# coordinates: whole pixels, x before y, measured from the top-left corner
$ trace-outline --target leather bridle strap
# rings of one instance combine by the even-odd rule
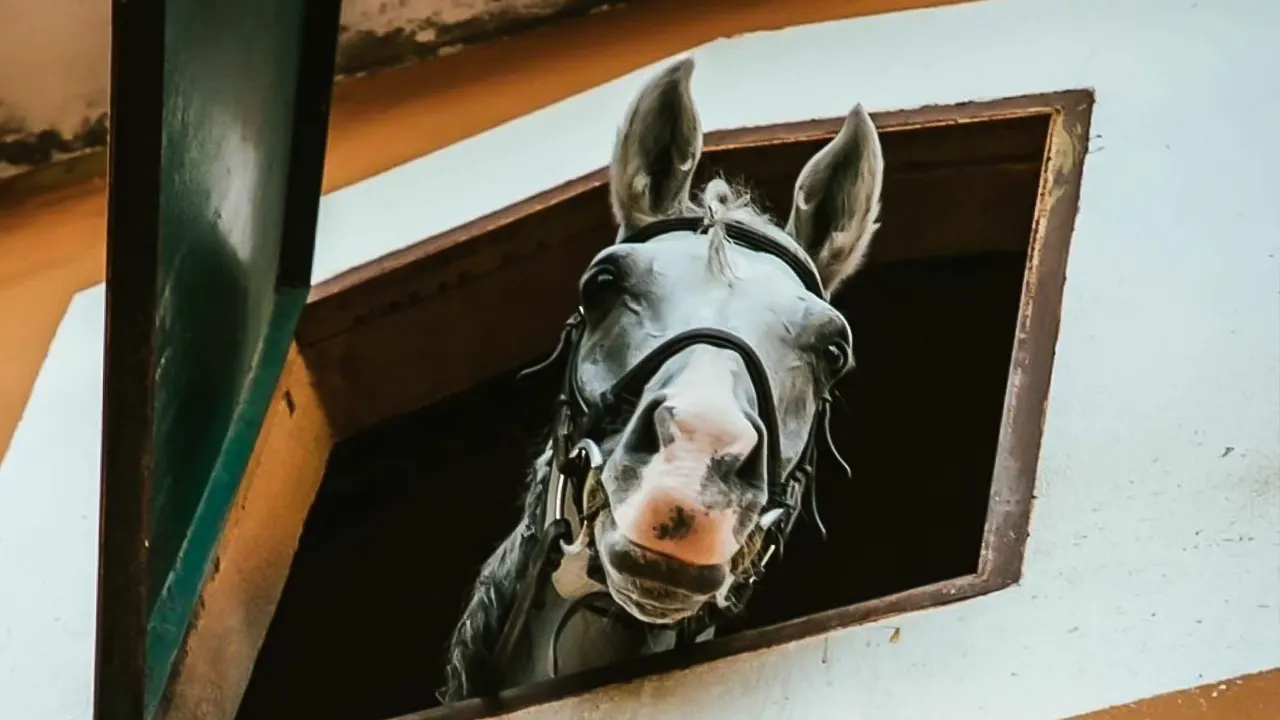
[[[757,414],[765,429],[767,486],[771,489],[779,488],[782,478],[779,426],[768,373],[757,353],[739,335],[716,328],[695,328],[674,335],[655,347],[620,377],[608,390],[604,392],[583,419],[583,429],[587,432],[598,427],[605,418],[623,408],[632,408],[643,393],[644,387],[663,364],[685,350],[699,344],[732,351],[742,358],[756,395]]]
[[[699,217],[675,217],[657,220],[641,227],[619,240],[619,244],[639,244],[672,232],[685,231],[700,233],[716,226],[723,228],[726,236],[735,243],[751,250],[769,255],[786,264],[812,294],[818,297],[825,297],[825,288],[813,265],[805,257],[785,247],[783,241],[755,228],[730,220],[722,220],[712,224]]]

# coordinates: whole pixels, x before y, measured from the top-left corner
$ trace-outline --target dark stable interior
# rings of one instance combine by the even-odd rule
[[[832,421],[833,437],[854,474],[851,480],[824,453],[817,474],[818,503],[829,537],[822,542],[808,517],[802,515],[781,559],[775,558],[742,617],[719,633],[737,633],[976,572],[1048,126],[1047,115],[883,133],[887,167],[882,221],[869,264],[833,300],[851,322],[857,368],[842,381]],[[438,705],[446,642],[481,563],[517,522],[525,470],[542,441],[559,375],[547,371],[520,381],[507,374],[356,434],[336,445],[239,712],[240,720],[285,718],[380,720]],[[795,175],[824,139],[721,150],[704,154],[702,171],[748,181],[765,208],[785,219]],[[603,213],[598,242],[611,240],[614,232]],[[548,336],[546,347],[530,348],[530,364],[548,351],[556,338]],[[582,267],[565,268],[563,282],[573,283]],[[607,208],[602,189],[595,201]]]

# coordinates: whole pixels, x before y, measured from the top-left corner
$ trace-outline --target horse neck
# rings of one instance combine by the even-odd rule
[[[552,584],[548,582],[542,589],[541,607],[531,610],[525,629],[527,638],[505,684],[510,687],[572,674],[593,668],[616,664],[674,647],[675,633],[668,629],[642,625],[627,615],[615,605],[611,613],[603,615],[588,607],[572,608],[573,601],[560,596]],[[556,658],[552,658],[553,642],[556,649]],[[553,661],[559,671],[553,674]],[[557,635],[556,628],[565,619]]]

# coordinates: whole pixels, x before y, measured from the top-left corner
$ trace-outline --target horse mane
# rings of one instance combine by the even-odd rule
[[[550,450],[548,446],[533,462],[528,472],[521,521],[496,549],[482,567],[465,606],[463,613],[450,638],[446,671],[446,687],[438,694],[443,703],[451,703],[470,697],[476,690],[476,679],[489,670],[489,663],[523,579],[534,561],[545,508],[545,498],[550,478]]]

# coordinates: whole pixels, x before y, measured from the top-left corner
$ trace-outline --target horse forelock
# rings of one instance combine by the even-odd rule
[[[735,222],[766,234],[785,244],[800,257],[808,259],[799,244],[765,211],[755,203],[748,188],[732,184],[722,177],[716,177],[709,181],[697,195],[686,200],[682,209],[684,214],[702,219],[708,229],[709,246],[708,255],[708,271],[718,277],[729,279],[733,278],[733,270],[729,257],[728,247],[731,242],[725,230],[725,222]]]

